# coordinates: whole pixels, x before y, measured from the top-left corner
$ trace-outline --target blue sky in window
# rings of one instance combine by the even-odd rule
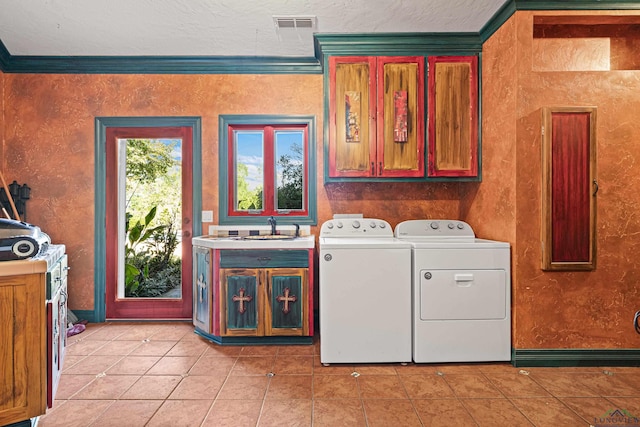
[[[251,190],[255,189],[262,185],[263,181],[264,162],[263,143],[263,135],[261,131],[242,131],[236,133],[236,162],[246,164],[248,171],[247,182]],[[289,155],[295,158],[296,154],[292,150],[292,146],[302,144],[303,134],[299,131],[277,131],[276,134],[277,145],[276,156]]]

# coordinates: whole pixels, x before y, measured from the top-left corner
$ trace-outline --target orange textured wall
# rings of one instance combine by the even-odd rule
[[[66,244],[71,266],[69,284],[70,309],[93,310],[94,288],[94,121],[95,117],[124,116],[198,116],[202,118],[203,210],[213,210],[217,219],[218,199],[218,114],[282,114],[315,115],[317,120],[318,218],[320,224],[336,213],[357,212],[367,216],[384,218],[394,225],[403,220],[428,217],[459,218],[459,204],[458,184],[383,184],[379,183],[334,184],[323,186],[323,81],[321,75],[49,75],[5,74],[4,113],[5,154],[3,162],[7,179],[25,182],[32,188],[32,198],[28,203],[29,221],[39,226],[52,237],[53,242]]]
[[[638,348],[638,337],[633,328],[633,315],[640,307],[640,263],[636,255],[640,249],[640,217],[637,213],[640,206],[640,175],[636,172],[640,159],[640,129],[637,125],[637,112],[640,108],[640,71],[539,71],[536,67],[536,52],[541,51],[532,37],[534,16],[558,14],[553,12],[526,12],[520,11],[488,40],[483,48],[483,156],[485,175],[483,186],[491,184],[489,162],[515,168],[514,207],[515,222],[507,222],[516,233],[508,238],[513,245],[513,331],[515,348]],[[546,106],[597,106],[597,159],[599,184],[597,222],[597,270],[590,272],[542,272],[541,267],[540,231],[541,181],[541,109]],[[467,197],[464,202],[469,204],[470,215],[491,217],[496,210]],[[490,150],[496,125],[505,121],[505,134],[500,136],[502,149]],[[581,55],[555,55],[548,51],[555,61],[574,60]],[[590,68],[564,64],[557,64],[556,70]],[[573,48],[583,49],[590,44],[578,40]],[[601,58],[600,52],[592,52],[582,58]],[[505,66],[503,74],[493,68]],[[551,49],[555,43],[547,43],[545,49]],[[515,74],[512,67],[513,57],[516,62]],[[495,181],[497,193],[502,184]],[[568,43],[562,43],[562,49],[567,49]]]

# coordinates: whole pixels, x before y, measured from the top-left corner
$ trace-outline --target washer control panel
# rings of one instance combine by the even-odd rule
[[[393,237],[393,229],[387,221],[379,219],[365,218],[339,218],[326,221],[321,228],[320,237]]]
[[[431,220],[411,220],[402,222],[398,224],[395,230],[395,236],[399,238],[471,238],[475,238],[475,234],[470,225],[465,222],[457,220]]]

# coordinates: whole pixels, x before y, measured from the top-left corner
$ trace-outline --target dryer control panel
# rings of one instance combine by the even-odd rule
[[[387,221],[379,219],[365,218],[334,218],[323,223],[319,237],[342,237],[340,238],[356,237],[360,238],[367,237],[393,237],[393,229]]]
[[[399,223],[395,230],[395,236],[399,238],[465,238],[471,239],[475,238],[474,232],[470,225],[465,222],[457,220],[410,220]]]

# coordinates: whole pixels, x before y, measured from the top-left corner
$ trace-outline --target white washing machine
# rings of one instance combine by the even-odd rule
[[[322,364],[339,363],[367,363],[412,362],[411,323],[411,243],[394,238],[392,227],[385,220],[365,218],[335,218],[322,224],[319,239],[319,309],[320,331],[320,356]]]
[[[472,228],[465,222],[453,220],[412,220],[397,224],[394,234],[398,238],[412,244],[413,346],[413,362],[421,363],[511,361],[511,300],[510,247],[509,243],[476,238]]]

